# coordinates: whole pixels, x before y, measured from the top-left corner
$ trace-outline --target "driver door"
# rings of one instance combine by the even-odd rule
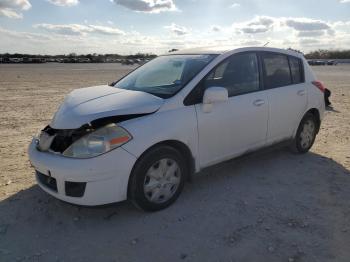
[[[264,145],[266,140],[268,119],[268,102],[266,92],[261,89],[258,58],[256,53],[251,52],[247,53],[235,54],[222,62],[205,78],[200,83],[203,92],[210,87],[223,87],[227,89],[229,98],[228,101],[216,103],[212,105],[210,112],[204,112],[202,103],[194,105],[197,114],[198,130],[198,143],[200,163],[201,167],[206,167],[231,158],[244,153],[252,149],[260,147]]]

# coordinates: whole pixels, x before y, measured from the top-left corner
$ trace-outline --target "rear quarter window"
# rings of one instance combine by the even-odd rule
[[[290,72],[288,57],[282,54],[268,53],[264,53],[262,56],[262,61],[264,70],[264,85],[266,89],[275,88],[290,85],[292,84],[291,70]]]
[[[290,66],[292,78],[293,84],[297,84],[302,83],[304,82],[303,69],[302,61],[298,58],[290,56],[289,59]]]

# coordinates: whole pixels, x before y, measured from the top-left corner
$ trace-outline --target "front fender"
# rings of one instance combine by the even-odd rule
[[[198,159],[198,137],[197,120],[195,110],[193,106],[189,106],[165,111],[157,112],[156,113],[139,118],[130,120],[122,123],[120,125],[130,132],[134,139],[124,145],[123,148],[138,158],[148,149],[157,144],[164,141],[173,140],[181,142],[187,145],[191,152],[195,160]],[[197,172],[199,168],[197,161],[195,161],[195,168]]]

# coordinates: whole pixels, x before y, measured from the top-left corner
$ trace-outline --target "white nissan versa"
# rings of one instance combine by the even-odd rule
[[[195,49],[161,56],[140,67],[113,84],[79,89],[75,90],[67,96],[48,126],[43,129],[38,137],[34,138],[29,148],[29,158],[36,171],[37,182],[44,191],[64,201],[82,205],[100,205],[129,199],[139,207],[149,211],[159,210],[168,206],[178,198],[188,177],[203,168],[235,157],[250,151],[282,141],[290,141],[293,149],[301,154],[307,152],[313,144],[325,111],[324,87],[315,77],[304,57],[296,52],[271,48],[242,48],[229,51]]]

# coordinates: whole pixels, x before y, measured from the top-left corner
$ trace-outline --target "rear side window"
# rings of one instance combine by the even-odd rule
[[[257,54],[253,53],[244,53],[240,54],[234,55],[220,64],[205,78],[204,83],[204,89],[215,86],[224,87],[228,90],[229,97],[250,93],[255,91],[259,91],[259,74]]]
[[[303,82],[303,73],[301,60],[297,58],[293,57],[289,57],[289,61],[291,70],[293,84],[298,84]]]
[[[288,58],[286,55],[270,53],[266,53],[262,55],[262,59],[264,70],[264,85],[266,89],[275,88],[290,85],[292,84],[292,79],[290,70],[289,65]]]

